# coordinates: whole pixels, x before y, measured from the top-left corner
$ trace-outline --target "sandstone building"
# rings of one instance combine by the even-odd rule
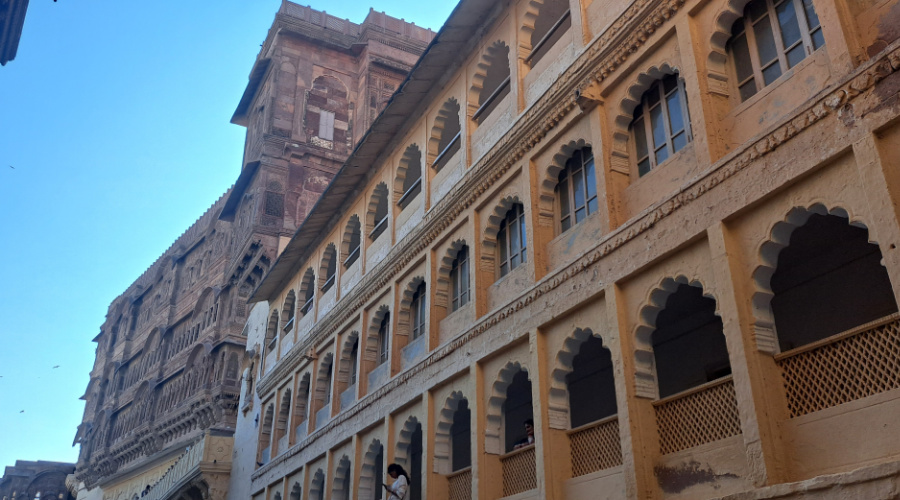
[[[231,468],[232,446],[246,340],[247,299],[346,157],[430,41],[434,33],[372,10],[361,25],[288,2],[284,2],[264,43],[232,121],[248,128],[242,170],[235,184],[112,304],[98,337],[96,359],[85,395],[86,407],[75,441],[82,444],[76,474],[82,485],[78,497],[111,500],[186,498],[224,498]]]
[[[5,500],[75,500],[67,485],[67,477],[75,471],[75,464],[57,462],[17,460],[14,466],[7,466],[2,477],[0,477],[0,499]]]
[[[785,498],[894,498],[900,473],[900,316],[896,305],[900,289],[900,176],[900,3],[895,0],[463,0],[323,194],[249,300],[258,304],[248,323],[249,358],[237,425],[256,442],[238,449],[256,468],[246,477],[253,500],[382,499],[386,465],[396,461],[412,474],[410,499]],[[523,423],[534,419],[533,442],[526,438]]]

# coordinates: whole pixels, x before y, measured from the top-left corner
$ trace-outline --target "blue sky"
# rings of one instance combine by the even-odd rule
[[[94,358],[94,342],[110,302],[135,279],[234,182],[240,170],[244,129],[229,122],[281,0],[243,0],[142,2],[103,0],[31,0],[17,57],[0,70],[0,338],[0,468],[21,460],[76,461],[78,449],[70,446],[83,412],[82,396]],[[315,0],[309,6],[360,23],[371,7],[437,31],[456,3],[452,0],[442,0],[438,5],[412,11],[408,0],[328,1]]]

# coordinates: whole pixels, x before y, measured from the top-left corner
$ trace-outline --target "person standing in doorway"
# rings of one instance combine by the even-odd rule
[[[405,500],[410,481],[409,477],[403,467],[395,463],[388,465],[387,472],[390,478],[394,480],[391,486],[384,482],[383,485],[390,495],[388,500]]]

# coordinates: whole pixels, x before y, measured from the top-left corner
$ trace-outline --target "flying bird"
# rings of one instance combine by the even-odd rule
[[[9,168],[14,169],[16,168],[11,165],[9,165]]]
[[[60,365],[56,365],[51,368],[56,369],[60,367]]]
[[[21,410],[19,413],[21,414],[25,412],[25,410]]]

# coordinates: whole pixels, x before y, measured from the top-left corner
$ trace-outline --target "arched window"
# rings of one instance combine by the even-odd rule
[[[370,239],[374,241],[386,230],[388,223],[388,192],[387,187],[384,183],[380,183],[375,189],[370,200],[369,213],[372,228],[369,235]]]
[[[503,403],[503,412],[505,435],[505,451],[509,452],[518,447],[528,446],[534,443],[533,424],[532,384],[526,371],[520,369],[513,377],[511,382],[506,391],[506,397]],[[527,430],[530,425],[531,430]]]
[[[354,341],[350,351],[349,368],[350,371],[349,376],[349,383],[351,386],[356,384],[358,374],[359,342],[358,336]]]
[[[320,369],[320,374],[318,382],[319,386],[318,390],[320,393],[323,406],[330,404],[331,400],[333,369],[333,355],[329,353],[325,358],[323,362],[323,366]]]
[[[459,116],[460,106],[456,98],[450,98],[443,105],[437,116],[429,145],[429,156],[432,162],[432,168],[438,171],[459,151],[461,143],[461,126]]]
[[[580,222],[589,215],[597,211],[598,205],[597,188],[593,154],[591,147],[586,147],[575,152],[566,163],[565,167],[560,173],[556,189],[556,193],[559,204],[560,232],[564,232],[574,225]]]
[[[870,243],[868,231],[864,228],[851,226],[847,218],[830,215],[811,214],[804,225],[795,229],[790,237],[789,245],[780,252],[776,269],[771,279],[771,306],[781,351],[785,351],[806,345],[892,314],[898,310],[888,275],[881,263],[883,257],[878,245]]]
[[[471,413],[466,399],[462,399],[453,415],[453,422],[450,429],[452,470],[457,471],[471,466],[472,462],[471,455]]]
[[[731,374],[731,369],[721,319],[715,313],[715,300],[703,296],[703,288],[682,284],[667,298],[664,309],[657,315],[656,330],[651,335],[660,399],[704,384]]]
[[[257,462],[263,465],[267,464],[271,458],[271,437],[275,411],[274,404],[270,403],[265,410],[264,417],[260,430],[259,447],[260,447],[259,456]]]
[[[278,449],[277,452],[280,453],[286,450],[288,441],[287,436],[289,425],[288,424],[292,401],[292,396],[291,391],[289,388],[283,395],[279,410],[277,421],[275,427],[275,441],[278,445]]]
[[[345,268],[349,268],[359,257],[361,244],[361,227],[360,220],[358,215],[353,215],[350,218],[345,229],[342,245],[343,253],[343,264]]]
[[[388,360],[389,354],[389,333],[390,313],[386,312],[383,317],[379,326],[377,339],[378,345],[379,361],[379,365],[384,363]]]
[[[409,453],[410,467],[409,473],[412,478],[417,478],[412,481],[408,488],[408,496],[410,500],[422,500],[422,483],[421,479],[423,476],[423,432],[421,423],[417,423],[410,437]]]
[[[746,100],[771,83],[810,54],[825,44],[823,32],[812,0],[753,0],[745,6],[743,16],[732,25],[732,36],[727,45],[728,51],[734,66],[741,100]]]
[[[289,495],[289,500],[301,500],[302,496],[302,487],[299,482],[295,482],[292,487],[291,492]]]
[[[296,433],[300,430],[300,425],[307,420],[308,412],[310,389],[311,376],[309,372],[306,372],[303,376],[298,386],[298,392],[296,400],[295,414],[295,420],[297,423]]]
[[[500,277],[504,276],[520,265],[526,262],[526,249],[527,245],[524,209],[522,204],[516,203],[508,210],[504,219],[500,224],[497,239],[499,250],[499,261]]]
[[[302,298],[303,302],[300,306],[300,314],[305,315],[311,311],[314,302],[315,290],[315,274],[313,268],[308,268],[301,282],[300,295]]]
[[[321,287],[322,293],[325,293],[331,289],[335,282],[336,276],[336,267],[337,255],[335,245],[332,243],[328,244],[324,253],[320,269],[320,279],[323,280]]]
[[[635,152],[639,175],[643,176],[686,146],[691,140],[690,121],[683,81],[675,73],[653,83],[649,89],[642,96],[640,105],[635,108],[630,128],[634,141]]]
[[[286,332],[290,331],[294,323],[296,307],[296,295],[294,290],[290,290],[284,302],[282,309],[282,322],[284,325],[283,330]]]
[[[611,355],[609,349],[605,348],[601,339],[592,335],[581,344],[577,355],[572,360],[573,369],[566,377],[569,400],[571,427],[574,428],[617,414],[617,407]]]
[[[464,244],[458,251],[451,265],[450,275],[451,295],[451,310],[455,311],[469,302],[469,288],[470,284],[469,277],[469,264],[468,247]]]
[[[510,82],[509,48],[503,41],[497,41],[487,49],[480,66],[486,67],[481,83],[481,88],[477,95],[477,108],[473,114],[471,119],[480,124],[509,92],[511,87]]]
[[[425,333],[426,329],[426,309],[427,305],[426,288],[424,281],[422,281],[415,290],[410,307],[411,323],[411,333],[412,339],[417,339]]]
[[[277,310],[273,310],[270,316],[266,332],[266,343],[269,350],[274,350],[276,344],[278,329],[278,322],[279,316]]]
[[[325,475],[322,469],[318,469],[315,473],[311,481],[310,488],[310,496],[311,500],[324,500],[325,480]]]
[[[421,179],[421,152],[415,144],[408,147],[405,152],[398,168],[398,179],[401,188],[396,193],[400,195],[397,203],[401,210],[407,207],[411,202],[421,191],[422,184]]]
[[[539,8],[530,37],[531,50],[525,60],[526,64],[533,65],[544,56],[547,52],[562,36],[571,26],[571,19],[568,0],[546,0]]]

